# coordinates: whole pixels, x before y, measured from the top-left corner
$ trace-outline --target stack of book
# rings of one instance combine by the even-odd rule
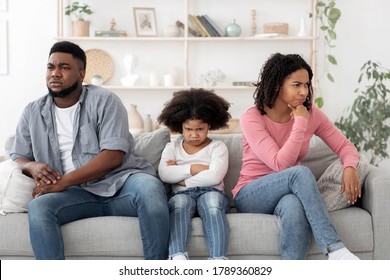
[[[188,17],[193,29],[199,34],[203,37],[223,37],[224,33],[222,29],[220,29],[218,25],[216,25],[214,21],[207,15],[193,15],[189,14]]]

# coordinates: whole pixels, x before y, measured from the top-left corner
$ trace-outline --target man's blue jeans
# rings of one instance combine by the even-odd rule
[[[315,178],[309,169],[303,166],[296,166],[264,176],[247,184],[239,191],[234,200],[238,211],[246,213],[260,213],[277,215],[281,220],[280,246],[282,259],[305,259],[311,244],[311,232],[313,232],[314,237],[319,247],[325,255],[344,246],[330,222],[327,210],[324,202],[318,190]]]
[[[166,259],[168,252],[169,220],[169,215],[167,199],[165,190],[160,180],[146,173],[135,173],[128,178],[122,188],[113,197],[104,197],[93,194],[85,190],[78,186],[71,187],[62,192],[46,194],[32,200],[29,205],[28,212],[29,216],[30,238],[35,257],[38,259],[64,259],[64,245],[60,227],[64,224],[77,220],[91,217],[106,216],[120,216],[139,217],[140,228],[142,239],[145,259]]]
[[[173,195],[169,200],[170,220],[169,257],[184,253],[187,257],[187,243],[191,227],[191,220],[197,212],[202,219],[203,227],[210,254],[210,259],[225,259],[227,250],[228,238],[228,226],[225,213],[229,211],[230,207],[227,200],[226,196],[221,192],[212,188],[206,188],[198,187],[179,192]]]

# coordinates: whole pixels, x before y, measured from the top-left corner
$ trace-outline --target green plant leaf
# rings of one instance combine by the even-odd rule
[[[324,100],[323,97],[319,97],[315,98],[314,102],[318,108],[322,108],[324,104]]]
[[[332,55],[328,55],[327,57],[329,62],[335,65],[337,65],[337,61],[335,57]]]
[[[335,40],[337,37],[336,33],[332,30],[330,29],[328,29],[328,33],[329,37],[333,40]]]
[[[334,23],[338,21],[338,20],[341,16],[341,11],[337,8],[333,7],[336,5],[333,5],[329,12],[328,17],[329,20]]]
[[[330,80],[332,82],[334,82],[334,80],[333,76],[329,73],[327,73],[327,77],[329,81]]]
[[[390,91],[389,87],[390,83],[390,70],[381,67],[378,62],[367,61],[360,70],[360,74],[358,80],[359,87],[354,91],[357,95],[351,107],[347,109],[348,115],[341,117],[334,123],[358,149],[360,151],[365,151],[370,157],[370,163],[377,165],[380,160],[389,157],[388,150],[390,131]]]

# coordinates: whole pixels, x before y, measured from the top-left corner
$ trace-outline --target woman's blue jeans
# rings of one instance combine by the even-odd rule
[[[226,196],[221,192],[212,188],[207,188],[197,187],[176,193],[169,199],[170,223],[169,254],[170,257],[180,254],[185,254],[188,258],[187,243],[191,227],[191,220],[197,212],[202,219],[203,227],[210,254],[210,259],[225,259],[227,250],[228,238],[228,227],[226,215],[230,208]]]
[[[296,166],[264,176],[245,185],[238,193],[235,198],[235,204],[239,212],[273,214],[280,217],[282,226],[280,236],[280,243],[281,255],[283,259],[305,259],[311,244],[311,234],[312,232],[319,247],[325,255],[344,246],[330,222],[327,210],[324,202],[318,190],[315,178],[309,169],[303,166]]]
[[[128,178],[122,188],[113,197],[104,197],[93,194],[85,190],[78,186],[71,187],[62,192],[50,193],[40,196],[32,200],[29,205],[28,211],[31,243],[36,259],[64,259],[64,245],[60,227],[64,224],[77,220],[91,217],[106,216],[120,216],[139,217],[139,221],[145,259],[166,259],[168,254],[169,216],[167,199],[164,187],[160,180],[146,173],[135,173]]]

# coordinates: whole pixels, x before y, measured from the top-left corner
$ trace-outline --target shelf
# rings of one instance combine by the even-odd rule
[[[123,42],[140,41],[145,42],[149,41],[156,42],[165,42],[163,41],[172,42],[176,41],[181,42],[187,41],[198,42],[226,42],[259,41],[311,41],[317,38],[312,37],[282,36],[280,37],[56,37],[55,39],[59,41],[67,40],[68,41],[92,41],[103,42],[105,41],[110,42],[114,41],[118,42]]]
[[[55,39],[59,41],[65,40],[70,41],[88,41],[105,42],[103,41],[112,42],[114,41],[119,42],[123,41],[121,42],[141,41],[143,42],[147,41],[151,41],[156,42],[154,41],[162,42],[166,41],[168,42],[172,42],[177,41],[182,42],[186,39],[183,37],[91,37],[93,36],[87,37],[68,37],[64,36],[62,37],[56,37]]]
[[[240,13],[240,11],[225,9],[228,14],[217,12],[213,9],[220,4],[207,0],[194,0],[168,1],[164,4],[151,1],[142,1],[156,7],[156,11],[165,11],[158,16],[160,33],[155,37],[136,37],[134,33],[123,25],[124,19],[120,17],[120,13],[116,13],[117,21],[122,23],[122,27],[130,37],[95,37],[93,32],[87,37],[65,36],[71,33],[69,28],[70,18],[64,16],[63,10],[66,0],[58,0],[58,30],[56,40],[60,41],[64,40],[76,42],[84,49],[100,48],[109,53],[118,67],[111,78],[104,87],[113,91],[132,93],[152,91],[172,91],[194,87],[203,87],[197,84],[199,77],[212,70],[217,69],[227,76],[221,86],[209,87],[211,89],[229,92],[250,90],[254,87],[242,86],[232,86],[233,81],[244,81],[256,79],[259,68],[266,56],[273,52],[293,52],[302,54],[306,57],[316,76],[316,54],[317,50],[316,17],[315,5],[318,0],[307,0],[299,5],[299,11],[306,8],[312,14],[311,29],[309,36],[300,37],[295,35],[298,28],[291,28],[294,24],[294,15],[290,16],[290,6],[284,7],[285,11],[288,15],[285,20],[290,24],[290,35],[284,36],[267,37],[261,34],[262,30],[258,29],[258,36],[251,36],[246,22],[241,19],[243,30],[240,37],[194,37],[186,30],[182,32],[180,37],[164,37],[161,31],[165,26],[179,20],[186,25],[191,25],[188,19],[188,14],[205,14],[212,13],[221,22],[222,17],[231,17],[231,13]],[[134,53],[140,60],[137,71],[141,78],[138,84],[141,86],[127,87],[121,86],[120,80],[123,70],[120,65],[126,53]],[[179,71],[175,82],[178,86],[164,86],[152,87],[148,86],[148,74],[153,73],[158,75],[162,85],[162,77],[169,72],[172,67]],[[259,9],[264,6],[248,0],[231,2],[241,9]],[[108,4],[99,1],[100,10],[104,11]],[[123,0],[131,6],[136,4],[140,1]],[[105,15],[100,14],[100,21],[106,21]],[[274,9],[270,9],[270,14],[279,14]],[[95,30],[102,29],[101,25],[96,25]],[[272,7],[276,6],[273,0],[266,0],[272,3]],[[291,0],[291,5],[297,6]],[[221,4],[225,0],[219,0]]]

